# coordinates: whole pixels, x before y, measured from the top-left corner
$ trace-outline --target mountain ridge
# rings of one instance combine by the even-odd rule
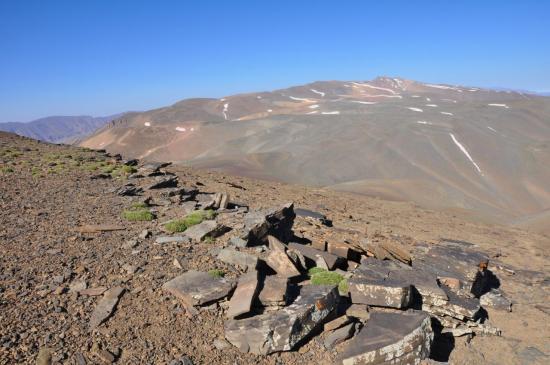
[[[391,199],[413,201],[432,208],[456,208],[480,212],[501,222],[511,222],[550,208],[550,172],[543,168],[550,161],[550,98],[516,92],[441,84],[432,84],[397,78],[380,77],[370,81],[321,81],[268,92],[247,93],[219,98],[199,98],[182,100],[170,106],[145,112],[128,114],[116,120],[82,142],[82,146],[99,148],[133,157],[158,161],[169,160],[180,164],[293,183],[333,188],[369,195],[379,194]]]

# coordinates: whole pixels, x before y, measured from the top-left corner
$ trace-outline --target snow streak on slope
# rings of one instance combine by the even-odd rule
[[[423,112],[423,110],[419,108],[413,107],[408,107],[407,109],[411,110],[412,111],[419,112]]]
[[[323,96],[324,98],[325,94],[326,93],[318,91],[314,89],[311,89],[309,90],[317,94],[321,95],[322,98]]]
[[[227,103],[223,105],[223,110],[222,112],[225,120],[229,119],[227,118],[227,114],[229,103]]]
[[[391,94],[398,95],[395,91],[391,89],[374,86],[367,84],[362,84],[354,82],[351,83],[354,85],[360,87],[366,87],[379,90],[390,92]]]
[[[453,141],[466,156],[475,167],[480,174],[483,175],[483,174],[480,168],[477,164],[472,158],[468,151],[466,149],[455,137],[452,133],[449,133]]]

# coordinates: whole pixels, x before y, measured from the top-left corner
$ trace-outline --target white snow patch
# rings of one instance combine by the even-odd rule
[[[313,102],[313,100],[305,98],[301,98],[297,97],[289,96],[290,99],[298,101],[302,101]]]
[[[360,101],[354,100],[350,101],[353,103],[357,103],[361,104],[370,105],[377,104],[378,102]]]
[[[429,87],[434,88],[450,90],[453,90],[461,92],[463,91],[455,87],[445,85],[435,84],[425,84],[423,85]]]
[[[151,125],[151,123],[150,122],[146,122],[143,124],[147,127],[150,127]]]
[[[382,94],[378,95],[364,95],[367,97],[383,97],[394,98],[398,98],[402,99],[402,96],[400,95],[393,95]]]
[[[348,87],[348,88],[352,86],[345,84],[342,86],[347,87]]]
[[[445,98],[440,100],[445,101],[446,101],[454,103],[457,103],[457,101],[453,99],[449,99]]]
[[[312,111],[305,114],[311,115],[309,114],[316,114],[319,112],[316,110],[314,111]]]
[[[274,110],[271,109],[268,109],[267,112],[270,113]]]
[[[405,89],[402,84],[402,80],[395,78],[393,80],[397,85],[397,87],[403,90],[405,90]]]
[[[498,133],[495,129],[489,126],[487,126],[488,129],[496,133]]]
[[[182,127],[176,127],[175,130],[181,132],[186,132],[186,128]]]
[[[455,114],[448,112],[440,112],[441,114],[446,115],[452,116]]]
[[[225,98],[221,98],[220,101],[222,101],[222,102],[226,100]]]
[[[191,130],[189,131],[194,131],[196,129],[193,127],[189,129]]]
[[[419,112],[423,112],[423,110],[419,108],[413,107],[408,107],[406,108],[412,111]]]
[[[431,99],[430,98],[426,98],[426,101],[431,102]]]
[[[426,104],[426,106],[431,107],[438,107],[438,105],[434,104]]]
[[[395,91],[391,89],[374,86],[364,83],[360,84],[360,83],[353,82],[352,84],[358,87],[366,87],[379,90],[390,92],[391,94],[398,95]]]
[[[418,124],[428,125],[432,125],[432,123],[425,121],[417,121]]]
[[[262,99],[262,97],[258,95],[258,96],[255,97],[258,99]]]
[[[340,114],[340,111],[331,111],[329,112],[323,112],[320,114],[327,115],[336,115]]]
[[[318,91],[314,89],[311,89],[309,90],[317,94],[321,95],[322,98],[323,96],[324,98],[325,94],[326,93]]]
[[[469,153],[466,149],[455,137],[452,133],[449,133],[453,141],[466,156],[475,167],[480,174],[483,175],[483,174],[480,168],[477,164],[472,158]]]
[[[317,104],[309,106],[310,109],[315,109],[319,107],[319,106],[320,105]]]
[[[507,109],[510,107],[505,104],[490,103],[492,104],[488,104],[488,106],[503,107]]]
[[[222,112],[225,120],[229,119],[227,118],[227,114],[229,103],[225,103],[223,106],[223,110]]]
[[[412,98],[419,98],[422,96],[418,95],[411,95]]]

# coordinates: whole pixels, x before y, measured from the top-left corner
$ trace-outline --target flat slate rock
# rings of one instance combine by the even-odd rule
[[[221,261],[229,264],[238,266],[242,268],[252,269],[256,269],[258,262],[258,257],[247,253],[238,251],[232,248],[225,248],[221,249],[216,258]]]
[[[286,241],[292,236],[291,229],[295,216],[293,203],[288,203],[282,206],[259,211],[253,211],[246,214],[244,218],[244,230],[241,238],[246,239],[249,246],[255,245],[259,245],[267,243],[267,236],[270,234],[281,240]]]
[[[266,259],[265,260],[268,266],[272,268],[279,276],[287,278],[295,277],[301,275],[300,271],[296,267],[292,261],[284,251],[275,250],[271,250]]]
[[[205,272],[191,270],[165,283],[162,287],[164,290],[172,294],[184,302],[188,306],[201,306],[224,298],[230,294],[236,286],[233,281],[223,278],[214,277]]]
[[[192,240],[199,242],[203,240],[204,238],[209,237],[215,238],[223,234],[228,231],[228,228],[220,224],[214,220],[206,220],[196,225],[192,226],[185,231],[185,235]]]
[[[89,323],[90,328],[94,329],[109,318],[115,309],[122,294],[123,294],[124,290],[122,287],[115,287],[108,290],[104,293],[103,298],[99,301],[94,310],[91,316]]]
[[[229,302],[229,308],[227,312],[227,317],[232,318],[250,312],[254,300],[257,294],[258,286],[258,271],[253,271],[244,275],[239,278],[237,286]]]
[[[312,247],[298,243],[290,242],[288,245],[289,248],[299,251],[302,255],[311,260],[317,262],[319,258],[322,258],[326,264],[329,270],[332,270],[345,261],[345,259],[325,251],[318,250]]]
[[[262,305],[267,307],[284,305],[286,304],[288,287],[288,278],[275,275],[267,276],[263,279],[261,290],[259,294],[259,299]]]
[[[227,340],[241,351],[264,355],[282,351],[290,351],[324,321],[327,316],[336,308],[339,298],[337,288],[333,286],[316,286],[308,285],[300,288],[299,296],[291,305],[275,312],[266,313],[245,319],[235,320],[228,320],[225,325],[225,335]]]
[[[186,236],[160,236],[155,239],[155,244],[178,243],[190,243],[190,238]]]
[[[350,365],[360,364],[365,365],[382,365],[415,364],[429,355],[434,335],[431,326],[431,320],[428,314],[417,311],[409,311],[400,313],[373,313],[363,328],[348,342],[339,358],[339,364]]]

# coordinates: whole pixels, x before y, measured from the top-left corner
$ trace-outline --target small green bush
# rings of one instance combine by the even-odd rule
[[[1,172],[5,174],[9,173],[13,173],[14,171],[14,169],[10,167],[2,167],[1,170]]]
[[[322,272],[326,272],[328,270],[318,267],[313,267],[308,270],[308,273],[310,277],[318,273]]]
[[[196,225],[200,223],[204,220],[213,219],[215,216],[215,212],[212,210],[200,210],[188,214],[185,218],[181,219],[174,220],[165,224],[165,229],[170,232],[184,232],[188,228],[192,226]]]
[[[131,204],[131,209],[135,210],[144,209],[148,207],[148,205],[146,203],[142,202],[135,202]]]
[[[139,209],[137,210],[127,210],[123,211],[122,215],[126,220],[131,221],[150,221],[154,219],[154,215],[149,210],[143,209]]]
[[[340,295],[347,296],[349,292],[349,284],[347,280],[345,279],[344,279],[339,283],[338,288]]]
[[[318,272],[312,275],[311,277],[311,281],[312,285],[336,285],[340,284],[340,282],[344,280],[343,276],[342,275],[332,271],[321,271],[323,272]]]
[[[225,276],[225,272],[219,269],[211,269],[213,270],[209,270],[208,273],[211,277],[216,278],[220,278]]]

